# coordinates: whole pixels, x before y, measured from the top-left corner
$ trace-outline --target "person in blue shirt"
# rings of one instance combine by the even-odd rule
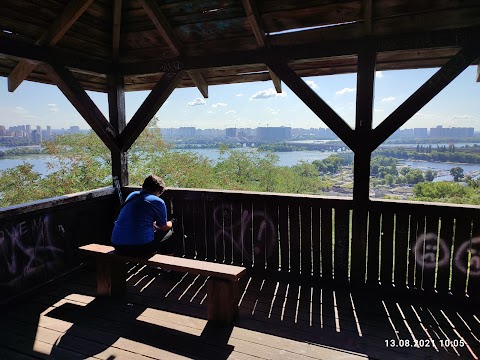
[[[172,243],[173,223],[174,219],[167,221],[167,212],[165,203],[160,197],[165,189],[165,184],[163,179],[155,175],[150,175],[144,181],[141,191],[136,191],[129,194],[121,209],[113,229],[111,241],[116,250],[122,253],[134,256],[148,255],[159,252],[171,254],[173,245]]]

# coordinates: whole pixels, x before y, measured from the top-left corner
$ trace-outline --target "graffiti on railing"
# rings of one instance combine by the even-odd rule
[[[55,245],[55,243],[49,216],[44,215],[33,219],[12,224],[4,225],[0,230],[0,283],[5,284],[16,280],[24,276],[30,275],[52,267],[56,262],[59,255],[63,253],[63,250]],[[63,225],[58,225],[58,231],[62,236],[64,232]]]
[[[471,238],[471,242],[469,241],[464,242],[459,248],[457,253],[455,257],[455,263],[460,270],[465,273],[467,272],[468,264],[469,252],[471,256],[470,263],[470,276],[480,276],[480,258],[479,254],[480,242],[480,237]]]
[[[259,210],[252,211],[248,209],[243,209],[240,218],[232,219],[231,214],[228,210],[229,206],[225,206],[219,205],[214,210],[214,215],[215,227],[218,229],[215,234],[215,242],[217,247],[223,241],[231,242],[235,253],[241,255],[244,262],[253,262],[252,256],[268,259],[275,249],[276,237],[277,230],[274,223],[266,212]],[[256,231],[252,231],[254,225]],[[239,236],[233,234],[241,234]]]
[[[418,265],[426,269],[442,268],[450,265],[450,250],[445,240],[438,238],[437,234],[433,233],[421,234],[417,239],[413,248],[415,254],[415,258]],[[480,237],[476,237],[463,242],[455,251],[455,258],[453,264],[457,269],[466,274],[470,263],[469,276],[480,276]],[[438,252],[438,261],[437,259]]]

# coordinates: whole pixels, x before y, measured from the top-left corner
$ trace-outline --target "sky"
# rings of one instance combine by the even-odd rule
[[[158,112],[159,126],[163,128],[172,127],[193,126],[200,129],[212,128],[223,129],[230,127],[245,128],[255,128],[261,126],[288,126],[296,128],[315,128],[327,126],[282,82],[283,93],[277,94],[271,81],[251,83],[209,86],[209,98],[204,99],[197,88],[186,88],[176,89]],[[40,126],[44,128],[49,125],[54,129],[68,128],[72,126],[78,126],[82,129],[89,129],[88,125],[64,96],[55,86],[24,81],[14,93],[9,93],[7,89],[7,78],[0,77],[0,124],[7,127],[21,125]],[[470,66],[401,128],[425,127],[429,128],[439,125],[446,127],[474,127],[476,131],[480,131],[480,83],[476,82],[476,66]],[[374,128],[382,121],[438,70],[436,69],[382,71],[376,73],[374,108]],[[356,74],[338,75],[304,78],[308,85],[325,101],[353,128],[355,122]],[[126,105],[127,121],[131,118],[148,94],[147,90],[140,92],[126,92]],[[107,95],[95,92],[88,93],[108,120]]]

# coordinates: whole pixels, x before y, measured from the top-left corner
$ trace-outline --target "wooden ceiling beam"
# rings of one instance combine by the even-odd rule
[[[477,77],[476,81],[479,82],[480,82],[480,64],[478,65],[477,66]]]
[[[328,41],[312,44],[289,46],[282,46],[222,54],[207,56],[182,56],[174,60],[186,71],[204,69],[256,64],[262,64],[280,59],[284,62],[299,60],[357,56],[359,49],[359,39],[350,39],[348,40]],[[476,27],[467,29],[443,30],[427,33],[423,33],[382,36],[377,36],[372,39],[378,53],[410,50],[461,47],[467,42],[474,41],[480,37],[480,28]],[[147,61],[121,65],[121,73],[126,76],[130,76],[160,73],[164,71],[163,69],[170,64],[173,60]]]
[[[312,111],[338,136],[349,148],[354,149],[354,132],[352,128],[315,92],[286,64],[267,63],[267,65]]]
[[[268,45],[265,32],[263,28],[260,15],[255,4],[253,0],[242,0],[244,8],[246,12],[247,17],[251,25],[254,34],[258,44],[262,47],[268,47]]]
[[[119,61],[119,54],[121,34],[122,12],[122,0],[114,0],[113,9],[113,17],[112,40],[112,62],[117,65]]]
[[[62,14],[59,15],[49,28],[36,43],[38,45],[54,46],[59,41],[75,22],[84,12],[94,0],[85,0],[81,1],[75,0],[71,0],[66,6]],[[12,71],[8,77],[8,91],[13,92],[29,75],[35,68],[36,64],[21,61]]]
[[[22,62],[31,62],[36,66],[40,64],[49,64],[63,66],[75,71],[98,76],[112,75],[112,63],[96,59],[81,55],[69,53],[57,48],[53,48],[32,44],[17,40],[11,39],[4,37],[0,37],[0,54],[12,59]]]
[[[63,67],[54,65],[43,65],[44,71],[58,87],[60,90],[83,117],[93,130],[111,151],[120,151],[119,138],[119,134],[108,121],[69,70]]]
[[[379,146],[432,99],[480,56],[480,48],[476,46],[474,47],[467,47],[463,49],[452,58],[441,68],[425,83],[405,101],[380,124],[372,131],[372,141],[368,141],[371,147],[371,152]]]
[[[177,72],[165,73],[154,88],[147,97],[127,125],[120,135],[120,141],[122,145],[121,151],[127,151],[133,144],[160,108],[165,102],[181,80],[183,79],[185,72],[181,70]]]
[[[371,35],[373,31],[373,11],[372,0],[364,0],[363,4],[364,6],[364,30],[366,35]]]
[[[166,17],[157,2],[153,0],[140,0],[141,4],[162,37],[174,54],[176,56],[180,56],[185,54],[184,48],[181,42],[176,35],[174,30],[170,25]],[[188,74],[204,98],[208,98],[208,85],[205,79],[199,71],[192,71],[188,71]]]
[[[257,42],[260,47],[270,47],[262,24],[262,20],[255,3],[253,0],[242,0],[245,11],[246,11],[247,17],[250,23]],[[277,93],[282,93],[281,81],[276,74],[267,67],[268,70]]]

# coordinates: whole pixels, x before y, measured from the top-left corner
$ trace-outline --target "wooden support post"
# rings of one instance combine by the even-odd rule
[[[210,277],[207,282],[207,302],[208,300],[207,316],[209,321],[213,321],[224,324],[231,324],[235,319],[238,314],[239,288],[239,284],[238,281],[233,281]]]
[[[119,76],[111,76],[109,79],[109,89],[108,93],[109,111],[109,115],[110,123],[115,130],[120,134],[126,126],[125,103],[124,78]],[[128,169],[127,152],[123,150],[114,149],[111,151],[112,161],[112,176],[118,178],[121,186],[125,186],[129,184],[128,173]]]
[[[369,147],[363,145],[372,133],[373,109],[374,87],[376,64],[376,52],[372,42],[365,40],[359,52],[358,62],[357,83],[357,99],[355,137],[354,178],[353,198],[354,202],[353,219],[352,260],[351,282],[361,284],[365,282],[367,232],[368,222],[369,187],[371,151]]]
[[[124,294],[126,290],[126,270],[124,261],[119,261],[113,258],[102,256],[96,256],[97,288],[97,294],[100,296],[118,296]]]

